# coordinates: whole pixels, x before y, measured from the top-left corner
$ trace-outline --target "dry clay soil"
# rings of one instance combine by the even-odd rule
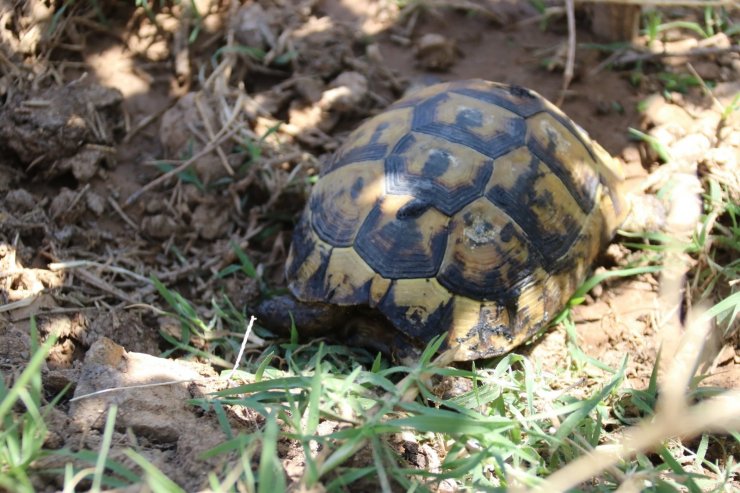
[[[214,417],[191,408],[184,401],[217,389],[220,384],[193,383],[70,403],[68,398],[103,388],[159,379],[200,379],[216,375],[211,365],[155,360],[165,347],[161,334],[177,334],[177,324],[152,307],[167,308],[147,279],[151,274],[198,305],[206,320],[212,297],[225,292],[238,308],[256,300],[257,285],[240,273],[223,279],[213,274],[237,261],[230,243],[242,246],[272,287],[282,286],[281,274],[292,223],[305,202],[307,177],[320,169],[320,158],[333,151],[350,129],[400,96],[408,85],[430,76],[443,80],[480,78],[531,87],[554,102],[561,94],[566,29],[563,19],[555,19],[544,30],[524,3],[500,11],[416,10],[400,15],[394,2],[329,2],[298,1],[299,8],[268,1],[206,16],[196,43],[183,41],[182,22],[160,12],[158,31],[141,11],[114,9],[106,13],[111,27],[102,30],[91,15],[86,22],[68,20],[63,41],[50,54],[57,67],[56,76],[2,90],[0,178],[0,302],[14,306],[0,313],[0,366],[11,383],[30,356],[30,315],[36,315],[42,339],[53,333],[60,337],[44,367],[44,390],[50,398],[71,383],[71,389],[51,414],[46,448],[98,449],[107,403],[117,401],[120,409],[111,457],[129,463],[119,450],[135,443],[145,456],[188,490],[200,488],[207,472],[226,459],[199,460],[199,454],[225,440]],[[637,113],[638,104],[662,90],[647,65],[644,79],[630,82],[630,71],[602,68],[598,52],[578,48],[575,77],[561,108],[614,155],[624,159],[631,186],[641,187],[653,163],[649,151],[628,138],[627,127],[650,129],[678,120],[687,128],[698,125],[709,107],[698,88],[668,104],[655,102],[655,116]],[[581,349],[615,368],[629,354],[628,386],[645,387],[657,353],[658,281],[652,275],[605,283],[574,311]],[[264,144],[252,167],[241,171],[228,145],[195,161],[192,169],[202,184],[217,183],[229,175],[224,160],[236,171],[228,185],[203,189],[186,180],[171,180],[145,191],[128,205],[127,200],[163,173],[154,161],[186,159],[204,149],[224,123],[223,101],[233,102],[240,92],[246,94],[244,124],[260,137],[278,121],[286,122]],[[274,60],[269,63],[239,55],[221,87],[211,78],[213,53],[227,42],[228,32],[240,43],[262,46]],[[551,370],[568,363],[565,329],[558,326],[523,351]],[[740,369],[735,345],[721,342],[706,385],[739,388]],[[700,57],[692,63],[703,78],[732,87],[739,74],[738,58]],[[285,441],[280,452],[289,475],[300,476],[302,450]],[[260,425],[261,418],[245,409],[230,416],[241,430]],[[602,267],[625,261],[633,253],[614,244],[601,261]],[[39,489],[57,489],[59,477],[39,475]],[[594,40],[579,16],[578,43]],[[53,262],[86,261],[69,269],[54,269]],[[60,466],[63,460],[52,456],[39,469]],[[25,60],[24,70],[30,75],[28,58],[17,52],[14,60]],[[113,265],[138,274],[139,278],[113,270]],[[255,342],[246,358],[261,354]]]

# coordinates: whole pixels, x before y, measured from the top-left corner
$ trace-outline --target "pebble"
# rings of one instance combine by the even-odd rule
[[[448,71],[459,57],[456,46],[455,41],[437,33],[427,33],[418,39],[415,46],[415,54],[420,66],[428,70],[441,71]]]

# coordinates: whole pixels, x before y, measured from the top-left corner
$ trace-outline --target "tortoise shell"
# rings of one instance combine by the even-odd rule
[[[555,106],[529,89],[479,80],[438,84],[413,93],[359,126],[325,166],[295,231],[286,269],[290,290],[299,300],[344,305],[365,305],[379,310],[398,329],[421,344],[446,331],[446,347],[460,346],[454,359],[465,360],[489,357],[507,352],[534,334],[559,312],[583,280],[598,253],[610,240],[627,213],[622,190],[623,175],[618,163]]]

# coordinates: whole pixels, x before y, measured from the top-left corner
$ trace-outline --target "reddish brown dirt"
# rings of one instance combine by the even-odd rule
[[[67,385],[89,384],[82,361],[91,345],[105,337],[131,351],[157,355],[166,346],[159,333],[178,334],[177,324],[150,307],[165,306],[146,278],[152,274],[196,304],[204,320],[213,314],[208,300],[224,291],[239,308],[257,299],[259,287],[240,272],[225,280],[214,274],[237,261],[230,241],[245,250],[271,286],[279,286],[293,219],[304,205],[308,179],[320,169],[320,158],[335,149],[347,131],[400,96],[409,84],[476,77],[530,87],[553,101],[561,96],[566,29],[563,19],[552,19],[544,30],[524,2],[506,4],[502,10],[417,9],[400,16],[395,2],[304,1],[293,7],[280,7],[284,2],[264,0],[244,17],[215,2],[197,2],[205,16],[196,42],[188,46],[183,18],[160,11],[156,28],[142,11],[120,4],[106,12],[109,28],[88,13],[74,10],[55,39],[43,39],[29,49],[12,30],[25,22],[3,25],[2,47],[14,69],[0,72],[0,304],[0,367],[10,381],[29,358],[29,317],[36,315],[41,337],[60,336],[44,369],[46,391],[51,396]],[[658,291],[656,277],[647,276],[607,283],[573,311],[581,350],[615,368],[626,353],[631,358],[627,376],[633,388],[646,386],[659,344],[657,320]],[[653,162],[646,150],[629,139],[627,127],[643,128],[650,123],[638,113],[638,103],[660,90],[650,65],[639,84],[630,84],[631,72],[600,68],[603,54],[579,47],[574,77],[561,108],[615,156],[624,157],[631,182],[639,186]],[[171,179],[126,202],[163,173],[162,162],[176,166],[204,149],[221,127],[241,85],[246,89],[241,125],[260,149],[253,162],[224,144],[220,154],[208,151],[192,165],[200,184]],[[193,462],[200,449],[182,439],[158,438],[140,427],[141,446],[169,476],[192,490],[204,486],[198,481],[213,464]],[[280,63],[267,64],[244,56],[227,68],[226,88],[206,79],[213,72],[214,51],[225,45],[230,19],[243,21],[236,31],[241,43],[254,42]],[[713,372],[706,384],[738,388],[740,360],[733,341],[719,341],[718,354],[705,368]],[[569,359],[564,328],[558,327],[524,350],[544,366],[556,368]],[[703,73],[714,75],[716,83],[736,81],[740,72],[738,56],[702,58]],[[74,412],[63,409],[51,424],[50,449],[79,443],[81,430],[66,431]],[[579,16],[578,43],[597,41]],[[287,444],[286,465],[289,471],[302,452]],[[348,100],[330,99],[331,88],[349,88]],[[275,135],[258,140],[277,121],[287,122]],[[620,262],[625,248],[603,259],[609,265]],[[53,269],[52,262],[83,262],[65,270]],[[55,480],[40,478],[39,489],[55,489]],[[236,171],[227,186],[214,186],[229,175],[227,166]],[[32,22],[32,15],[17,8],[13,16]],[[83,445],[95,448],[99,426]],[[131,438],[122,433],[115,437],[125,447]],[[218,428],[214,420],[204,420],[199,426]],[[276,37],[267,44],[262,37],[266,32]]]

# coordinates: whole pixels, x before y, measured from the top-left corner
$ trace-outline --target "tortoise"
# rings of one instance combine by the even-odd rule
[[[285,270],[290,294],[264,301],[257,311],[263,326],[289,328],[291,314],[300,333],[334,335],[403,358],[415,355],[434,337],[446,333],[443,347],[456,348],[454,359],[460,361],[492,357],[508,352],[538,332],[561,310],[584,279],[598,254],[612,239],[628,212],[621,165],[556,107],[534,91],[518,86],[479,80],[466,80],[433,85],[414,92],[360,125],[326,163],[296,227]]]

